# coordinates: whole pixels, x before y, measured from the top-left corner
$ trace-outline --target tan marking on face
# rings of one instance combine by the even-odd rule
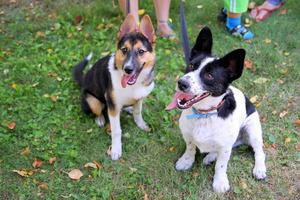
[[[126,55],[123,54],[121,50],[122,49],[118,49],[116,52],[115,57],[115,61],[116,67],[120,70],[122,70],[124,62],[126,58]],[[126,41],[122,47],[120,48],[127,48],[129,52],[132,48],[132,46],[129,41]]]
[[[138,61],[140,68],[145,62],[144,68],[152,68],[154,66],[155,62],[155,57],[154,48],[152,52],[147,51],[147,49],[143,44],[141,41],[139,41],[134,45],[134,49],[137,53],[139,49],[141,49],[145,51],[143,55],[138,55]]]
[[[91,110],[96,116],[100,116],[102,113],[103,107],[104,109],[104,104],[101,103],[98,99],[91,95],[88,95],[86,99],[87,102]]]

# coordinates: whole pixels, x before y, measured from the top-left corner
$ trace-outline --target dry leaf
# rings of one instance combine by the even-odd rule
[[[45,33],[41,31],[38,31],[36,34],[36,36],[40,38],[44,38],[45,37]]]
[[[132,172],[136,172],[138,170],[135,168],[129,167],[129,168]]]
[[[246,59],[244,62],[244,65],[246,69],[252,69],[253,67],[253,63],[250,59]]]
[[[23,149],[22,150],[20,154],[24,156],[28,156],[31,152],[29,148],[30,147],[27,147]]]
[[[269,44],[273,41],[271,39],[267,38],[263,41],[267,44]]]
[[[258,77],[260,78],[255,79],[253,82],[257,84],[263,84],[267,82],[268,80],[269,82],[269,79],[262,77]]]
[[[250,98],[250,102],[254,104],[255,103],[257,102],[258,96],[256,95]]]
[[[106,152],[107,154],[107,155],[111,156],[111,150],[112,146],[110,145]]]
[[[57,102],[57,101],[59,97],[55,95],[54,95],[50,96],[50,97],[53,102]]]
[[[35,159],[33,163],[32,164],[33,167],[36,168],[40,168],[41,167],[43,162],[41,160]]]
[[[285,137],[285,142],[286,144],[291,142],[291,140],[288,136],[286,139]]]
[[[7,126],[7,128],[11,130],[15,129],[16,123],[14,122],[10,122]]]
[[[39,183],[38,188],[42,189],[43,190],[48,190],[48,184],[46,183]]]
[[[176,151],[176,147],[172,146],[174,147],[170,147],[169,150],[171,152],[175,152]]]
[[[144,200],[150,200],[147,193],[144,193]]]
[[[288,9],[283,9],[280,11],[280,15],[286,15],[288,11],[286,10]]]
[[[300,126],[300,119],[296,119],[294,122],[294,124]]]
[[[56,162],[57,158],[58,157],[51,157],[49,160],[50,165],[51,164],[54,164]]]
[[[279,115],[280,118],[282,118],[288,114],[288,111],[284,110],[285,111],[282,111]]]
[[[21,169],[23,170],[12,170],[12,171],[17,173],[21,176],[24,177],[28,177],[33,175],[33,171],[31,170]]]
[[[96,166],[98,169],[104,168],[103,167],[103,165],[95,160],[93,160],[93,162]]]
[[[68,173],[68,175],[71,179],[75,180],[79,180],[83,175],[83,173],[78,169],[74,169]]]
[[[88,163],[87,163],[83,166],[86,168],[90,167],[91,168],[97,169],[97,165],[94,163],[90,162]]]
[[[298,142],[297,144],[296,142],[295,149],[298,151],[300,151],[300,142]]]
[[[75,25],[78,25],[82,20],[83,19],[82,16],[76,16],[74,19]]]

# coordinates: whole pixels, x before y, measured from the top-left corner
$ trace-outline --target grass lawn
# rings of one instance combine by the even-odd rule
[[[176,77],[183,74],[184,60],[180,42],[158,38],[156,46],[157,63],[156,70],[156,87],[144,104],[144,118],[153,130],[147,134],[136,127],[131,116],[125,113],[120,117],[123,131],[123,155],[121,161],[112,161],[106,153],[111,141],[106,129],[98,128],[92,117],[84,115],[80,108],[79,99],[80,91],[73,81],[71,75],[72,66],[93,50],[95,56],[92,62],[116,49],[116,35],[123,18],[116,1],[108,0],[66,0],[58,1],[1,0],[0,5],[0,199],[300,199],[300,128],[293,122],[300,118],[300,67],[300,27],[299,18],[300,8],[298,0],[287,0],[284,8],[287,12],[277,12],[265,22],[252,24],[251,29],[256,35],[252,43],[247,43],[226,33],[223,25],[216,21],[216,17],[223,1],[189,0],[186,6],[188,29],[191,43],[194,41],[201,27],[208,24],[214,34],[214,53],[220,56],[236,48],[244,48],[247,52],[248,69],[244,71],[243,76],[233,84],[241,89],[256,105],[261,115],[267,159],[268,177],[265,181],[256,181],[251,174],[254,162],[253,154],[250,148],[243,146],[234,151],[229,162],[228,173],[231,189],[227,194],[215,194],[212,190],[213,166],[206,167],[201,163],[204,155],[198,154],[194,166],[187,172],[175,172],[174,163],[184,151],[185,145],[180,133],[177,122],[180,111],[165,112],[164,108],[170,101],[174,91]],[[179,1],[172,0],[170,14],[177,34],[179,30],[178,18]],[[142,0],[140,6],[156,22],[152,0]],[[73,169],[80,169],[84,175],[77,181],[68,178],[68,173]],[[85,168],[84,164],[95,161],[103,166],[99,169]],[[28,177],[22,177],[12,170],[27,172]],[[35,165],[42,161],[42,166],[32,167],[35,159]],[[56,162],[49,163],[49,159],[57,158]]]

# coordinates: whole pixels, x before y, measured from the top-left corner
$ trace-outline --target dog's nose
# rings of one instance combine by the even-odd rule
[[[131,74],[134,70],[133,66],[125,66],[124,69],[125,73],[130,74]]]
[[[183,91],[187,91],[190,87],[189,83],[185,80],[181,79],[179,79],[178,84],[179,89]]]

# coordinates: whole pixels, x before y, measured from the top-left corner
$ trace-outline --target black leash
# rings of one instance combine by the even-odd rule
[[[184,2],[181,0],[180,7],[180,17],[181,33],[182,45],[185,57],[186,66],[188,67],[189,65],[190,52],[189,41],[188,37],[186,21],[185,17]]]

